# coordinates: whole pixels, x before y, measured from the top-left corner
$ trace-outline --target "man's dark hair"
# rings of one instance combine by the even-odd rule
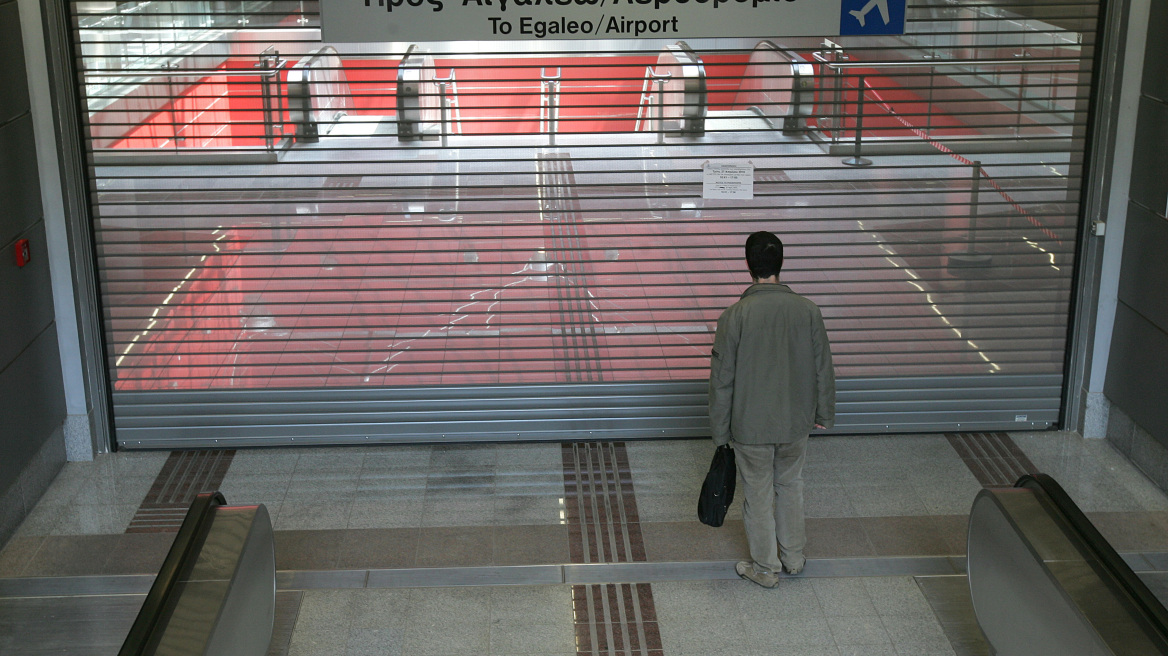
[[[777,236],[767,231],[758,231],[748,237],[745,247],[747,262],[752,278],[756,280],[776,275],[780,272],[783,262],[783,244]]]

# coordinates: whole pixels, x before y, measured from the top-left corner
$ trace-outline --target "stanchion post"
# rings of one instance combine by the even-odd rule
[[[931,125],[933,110],[933,102],[936,66],[930,66],[928,96],[926,108],[926,126],[925,130],[926,136],[931,136]]]
[[[952,253],[947,256],[948,268],[951,273],[965,277],[985,276],[993,261],[992,255],[977,252],[977,245],[980,181],[982,174],[981,161],[973,161],[969,210],[969,226],[966,250],[961,253]],[[973,272],[980,269],[981,273]]]
[[[977,160],[972,163],[972,175],[970,197],[970,224],[968,241],[968,251],[972,253],[976,252],[977,228],[977,222],[979,210],[979,196],[981,172],[981,161]]]

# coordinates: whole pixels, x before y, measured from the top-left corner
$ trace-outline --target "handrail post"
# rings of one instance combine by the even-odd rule
[[[858,77],[858,95],[856,105],[856,120],[854,154],[851,158],[847,158],[841,161],[845,165],[859,167],[871,165],[872,161],[861,156],[863,122],[865,77],[863,74]]]
[[[558,129],[558,93],[559,83],[562,73],[562,69],[558,67],[554,75],[549,75],[546,68],[541,68],[541,78],[548,104],[548,127],[549,145],[555,146],[556,133]]]
[[[672,73],[658,74],[656,71],[650,72],[658,86],[657,93],[658,97],[656,117],[657,129],[658,136],[657,143],[664,144],[664,89],[666,81],[672,78]]]
[[[846,103],[843,95],[844,89],[844,71],[836,64],[850,59],[840,45],[826,39],[821,45],[824,49],[813,53],[813,58],[820,63],[819,75],[821,79],[818,85],[819,93],[818,108],[828,104],[831,109],[829,116],[816,116],[817,127],[821,133],[830,130],[831,144],[839,143],[845,117]],[[824,100],[825,94],[828,99]]]
[[[440,136],[441,144],[444,148],[448,146],[448,130],[447,126],[448,120],[448,108],[446,95],[447,89],[446,81],[438,81],[440,101]]]
[[[657,120],[658,143],[664,143],[664,92],[665,80],[661,78],[658,82],[658,97]]]
[[[559,80],[550,80],[548,83],[548,116],[549,144],[554,146],[558,129],[558,94]]]
[[[926,110],[926,123],[925,132],[926,136],[931,136],[931,126],[933,111],[933,103],[935,87],[935,82],[936,66],[932,65],[929,69],[929,73],[928,92]],[[939,58],[934,50],[933,52],[925,53],[924,58],[928,60],[933,60]]]
[[[1024,103],[1024,95],[1026,91],[1027,79],[1028,76],[1027,69],[1024,64],[1020,71],[1018,95],[1018,103],[1016,115],[1015,136],[1021,135],[1021,125],[1023,117]]]
[[[276,141],[278,137],[283,136],[284,129],[283,122],[284,111],[282,85],[279,71],[285,63],[274,46],[270,46],[258,55],[258,61],[254,67],[262,71],[260,83],[262,99],[265,146],[270,153],[276,149]]]
[[[842,70],[833,67],[829,67],[832,72],[833,101],[832,140],[833,144],[839,142],[845,117],[846,103],[844,96],[844,75]]]
[[[176,108],[177,103],[177,99],[175,95],[174,78],[169,73],[166,77],[167,93],[171,122],[173,143],[176,151],[180,149],[179,120]],[[163,68],[169,71],[173,69],[177,68],[177,64],[167,61],[163,63]]]
[[[450,130],[447,125],[450,123],[449,114],[449,105],[447,97],[448,88],[446,83],[453,82],[455,76],[454,69],[451,67],[449,77],[441,78],[435,75],[433,79],[438,82],[440,101],[440,134],[441,144],[444,148],[448,146],[448,137]]]
[[[274,133],[272,103],[272,97],[269,78],[265,77],[261,77],[261,89],[263,112],[264,134],[265,143],[266,147],[269,152],[274,150]],[[262,60],[262,67],[268,71],[267,60]]]

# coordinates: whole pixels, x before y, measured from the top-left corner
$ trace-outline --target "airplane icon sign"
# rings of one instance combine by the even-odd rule
[[[883,35],[904,33],[905,9],[906,0],[841,0],[840,35]],[[871,14],[875,9],[877,16]]]

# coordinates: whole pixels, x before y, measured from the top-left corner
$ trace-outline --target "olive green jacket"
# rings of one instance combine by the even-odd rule
[[[800,296],[783,284],[757,283],[745,290],[740,299],[720,315],[712,353],[709,387],[709,409],[713,441],[719,446],[732,440],[747,444],[779,444],[792,442],[807,436],[816,424],[831,428],[834,422],[835,406],[835,380],[830,346],[820,310],[813,302]]]

